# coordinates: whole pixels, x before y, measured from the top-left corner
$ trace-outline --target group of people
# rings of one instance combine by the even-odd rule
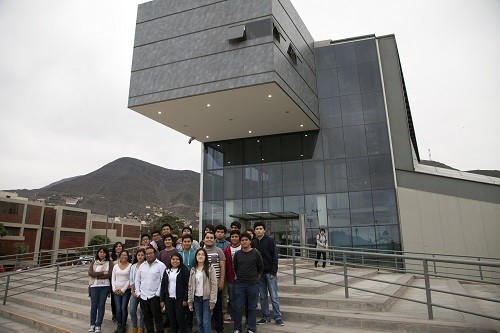
[[[196,318],[198,333],[212,333],[212,321],[217,332],[223,332],[225,322],[234,324],[234,333],[241,333],[243,316],[246,316],[246,332],[255,333],[257,324],[264,324],[271,321],[268,296],[270,294],[275,324],[284,326],[279,304],[277,279],[278,263],[278,253],[274,239],[266,234],[266,225],[261,222],[256,222],[251,230],[240,232],[241,224],[236,221],[231,224],[230,234],[226,238],[227,230],[225,226],[206,226],[201,243],[194,241],[189,227],[184,228],[179,239],[172,235],[170,225],[166,224],[162,226],[161,232],[155,231],[150,235],[142,235],[140,244],[131,263],[129,253],[119,241],[113,247],[110,254],[105,246],[98,249],[95,259],[89,267],[89,293],[91,300],[90,327],[89,332],[101,332],[106,298],[111,292],[113,319],[118,324],[114,333],[125,333],[128,314],[128,307],[130,302],[130,315],[134,333],[144,333],[164,332],[165,324],[169,325],[172,333],[186,333],[193,329],[193,313]],[[257,322],[256,313],[258,295],[261,302],[262,318]],[[167,323],[162,316],[165,308]]]

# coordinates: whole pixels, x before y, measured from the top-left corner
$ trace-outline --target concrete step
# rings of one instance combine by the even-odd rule
[[[279,280],[279,290],[287,293],[298,292],[305,294],[321,294],[340,288],[344,287],[344,279],[343,274],[332,271],[326,271],[312,277],[306,278],[298,278],[296,286],[293,284],[293,280],[287,279],[284,281]],[[358,278],[366,278],[372,277],[378,274],[377,270],[348,269],[348,284],[350,284],[360,280]]]
[[[326,308],[331,310],[342,309],[369,311],[386,311],[393,302],[395,298],[391,296],[399,296],[407,285],[411,284],[413,280],[413,275],[406,274],[402,275],[395,274],[389,279],[385,278],[386,281],[395,282],[405,286],[399,286],[387,284],[382,277],[377,276],[373,276],[374,279],[380,279],[380,284],[370,280],[369,285],[363,285],[363,282],[354,282],[352,286],[370,290],[375,292],[379,292],[390,296],[376,295],[366,292],[363,296],[361,292],[350,289],[351,298],[344,298],[344,289],[327,292],[320,294],[311,294],[304,298],[304,293],[291,293],[283,292],[280,284],[280,304],[293,306]]]
[[[491,328],[476,326],[461,322],[455,322],[439,320],[431,320],[407,318],[395,317],[390,313],[370,312],[358,311],[354,312],[347,310],[337,310],[313,308],[296,307],[290,306],[282,306],[281,310],[286,325],[288,317],[295,323],[303,323],[327,325],[333,327],[343,327],[378,330],[394,332],[443,332],[466,333],[474,332],[479,333],[493,333],[497,331]]]

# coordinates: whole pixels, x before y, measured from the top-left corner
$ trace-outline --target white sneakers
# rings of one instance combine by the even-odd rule
[[[95,326],[94,325],[90,325],[90,327],[88,331],[89,332],[94,332],[95,330]]]

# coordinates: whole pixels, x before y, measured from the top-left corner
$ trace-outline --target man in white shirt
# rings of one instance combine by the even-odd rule
[[[136,294],[140,299],[140,304],[144,317],[145,328],[147,333],[155,333],[155,325],[157,333],[164,332],[163,320],[160,303],[160,293],[162,277],[166,267],[163,263],[156,258],[156,250],[152,247],[146,248],[146,260],[147,262],[141,265],[137,273],[135,283]]]

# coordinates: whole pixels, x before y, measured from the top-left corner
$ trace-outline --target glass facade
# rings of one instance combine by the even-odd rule
[[[324,227],[329,235],[330,245],[395,250],[400,249],[399,225],[396,202],[394,176],[378,58],[375,38],[326,46],[315,49],[320,121],[320,130],[241,139],[205,144],[203,175],[203,224],[230,224],[234,219],[229,215],[263,211],[289,211],[306,215],[307,239],[312,239],[319,227]]]

